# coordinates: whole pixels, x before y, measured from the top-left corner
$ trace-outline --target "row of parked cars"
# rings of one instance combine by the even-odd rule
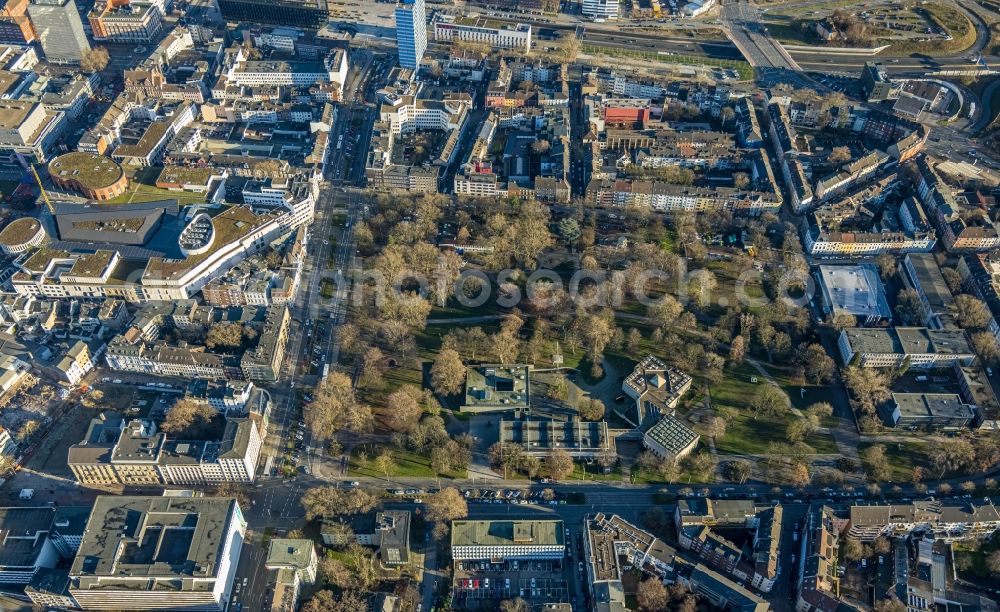
[[[542,504],[553,505],[566,504],[566,500],[552,499],[545,499],[546,495],[541,491],[501,490],[480,490],[473,489],[467,490],[462,494],[471,502],[476,503],[492,503],[497,504],[504,503],[524,505],[531,504]]]

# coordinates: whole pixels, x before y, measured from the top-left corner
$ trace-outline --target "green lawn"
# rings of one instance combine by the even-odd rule
[[[429,458],[412,452],[395,449],[391,449],[394,459],[394,466],[389,472],[389,477],[436,477],[437,475],[431,467]],[[374,458],[385,447],[381,445],[364,445],[355,448],[352,452],[349,463],[349,475],[366,477],[385,478],[385,474],[374,467],[372,459],[366,461],[360,457],[362,451],[367,451],[369,457]],[[467,475],[464,471],[454,471],[441,475],[442,478],[463,478]]]
[[[825,402],[834,405],[835,395],[830,385],[795,384],[791,379],[791,374],[787,370],[768,364],[761,363],[786,393],[795,407],[801,410],[805,410],[814,403]],[[823,418],[823,426],[835,426],[839,420],[834,417]]]
[[[781,420],[763,416],[756,420],[745,414],[741,413],[734,419],[729,419],[725,435],[716,441],[716,448],[719,453],[728,454],[762,454],[767,453],[771,442],[783,443],[787,442],[785,435],[785,422]]]
[[[602,468],[596,464],[590,465],[574,462],[574,470],[572,475],[568,480],[585,480],[608,481],[620,481],[622,477],[620,469],[618,466],[613,467],[610,473],[605,474]]]
[[[796,417],[790,412],[774,416],[761,415],[758,419],[753,419],[749,411],[750,401],[763,385],[770,384],[751,365],[744,363],[734,368],[727,368],[725,380],[711,387],[712,403],[714,407],[730,407],[741,411],[737,417],[728,420],[726,435],[716,441],[716,447],[719,452],[725,454],[752,454],[767,453],[770,442],[787,443],[785,433],[787,424]],[[819,454],[830,454],[838,452],[832,434],[825,433],[812,435],[804,441]],[[792,400],[794,406],[798,390],[797,385]],[[758,383],[750,382],[752,377],[757,377]],[[811,395],[807,390],[806,398]]]
[[[669,484],[655,471],[647,470],[637,465],[631,469],[632,481],[636,484]],[[686,485],[709,484],[716,482],[711,474],[706,477],[696,474],[687,472],[683,472],[680,477],[670,484],[679,485]]]
[[[129,186],[127,192],[104,202],[108,204],[123,204],[147,202],[170,199],[176,200],[180,206],[205,203],[206,199],[204,194],[193,193],[184,191],[174,191],[158,188],[154,186],[134,183]]]
[[[139,168],[129,179],[129,186],[126,192],[112,199],[106,201],[107,204],[118,204],[137,203],[169,199],[177,200],[179,206],[201,203],[205,203],[206,199],[205,194],[182,191],[174,191],[157,188],[154,183],[160,172],[160,167]]]
[[[712,386],[711,391],[713,405],[728,406],[743,410],[748,408],[752,398],[762,386],[769,383],[752,366],[745,362],[733,367],[727,367],[725,371],[725,378],[720,382]],[[755,377],[758,382],[751,382]]]
[[[926,453],[926,443],[915,440],[911,442],[889,442],[882,444],[885,448],[890,465],[890,470],[887,480],[893,482],[910,482],[913,467],[918,466],[925,468],[928,474],[927,478],[937,478],[937,471],[929,463]],[[863,453],[864,449],[877,444],[873,442],[861,442],[858,447],[859,453]]]

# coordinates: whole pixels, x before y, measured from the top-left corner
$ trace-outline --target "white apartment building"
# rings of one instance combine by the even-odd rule
[[[850,508],[849,535],[862,541],[869,542],[882,535],[893,537],[902,537],[914,532],[922,532],[932,535],[936,540],[953,541],[988,538],[1000,529],[1000,513],[988,499],[982,502],[972,501],[963,505],[947,505],[943,502],[934,500],[912,502],[908,504],[871,506],[855,505]]]
[[[482,174],[460,172],[455,174],[454,183],[454,193],[459,196],[476,197],[496,197],[501,194],[497,175],[492,173]]]
[[[877,255],[883,253],[931,252],[936,244],[936,237],[932,234],[927,234],[911,237],[899,232],[881,234],[873,232],[850,236],[837,234],[832,239],[826,236],[814,237],[812,233],[806,232],[805,247],[808,253],[816,255],[828,254]],[[851,237],[861,238],[857,241],[847,240]],[[839,241],[837,237],[844,238]]]
[[[433,24],[435,41],[449,41],[458,40],[488,44],[494,48],[513,49],[526,53],[530,52],[532,44],[532,28],[530,24],[521,23],[511,24],[477,16],[463,17],[457,17],[452,15],[438,14]]]
[[[388,123],[393,135],[408,133],[425,130],[450,131],[460,129],[464,126],[470,101],[466,99],[422,100],[412,96],[401,96],[391,103],[383,104],[380,109],[380,121]]]
[[[636,81],[624,76],[615,74],[612,86],[612,93],[616,95],[629,98],[646,99],[656,100],[664,98],[667,90],[662,85],[655,83],[648,83]]]
[[[298,61],[279,61],[269,60],[257,61],[247,60],[241,51],[226,74],[228,83],[235,86],[274,86],[278,85],[307,86],[319,83],[335,83],[342,88],[346,80],[348,68],[347,53],[340,49],[334,49],[321,61],[312,62]]]
[[[256,470],[263,438],[256,422],[251,418],[230,418],[227,422],[226,429],[221,441],[201,444],[194,442],[177,441],[167,444],[158,461],[158,468],[164,483],[178,485],[197,485],[227,482],[252,483],[256,477]]]

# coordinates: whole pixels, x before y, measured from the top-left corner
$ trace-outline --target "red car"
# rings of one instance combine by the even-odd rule
[[[473,581],[473,588],[474,588],[478,589],[480,585],[478,578]]]

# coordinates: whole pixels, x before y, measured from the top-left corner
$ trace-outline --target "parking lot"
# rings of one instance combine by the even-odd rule
[[[481,608],[489,602],[520,597],[530,602],[569,602],[571,597],[565,572],[571,572],[574,563],[551,560],[513,560],[496,563],[485,561],[465,561],[456,563],[454,587],[455,598],[466,608]]]

